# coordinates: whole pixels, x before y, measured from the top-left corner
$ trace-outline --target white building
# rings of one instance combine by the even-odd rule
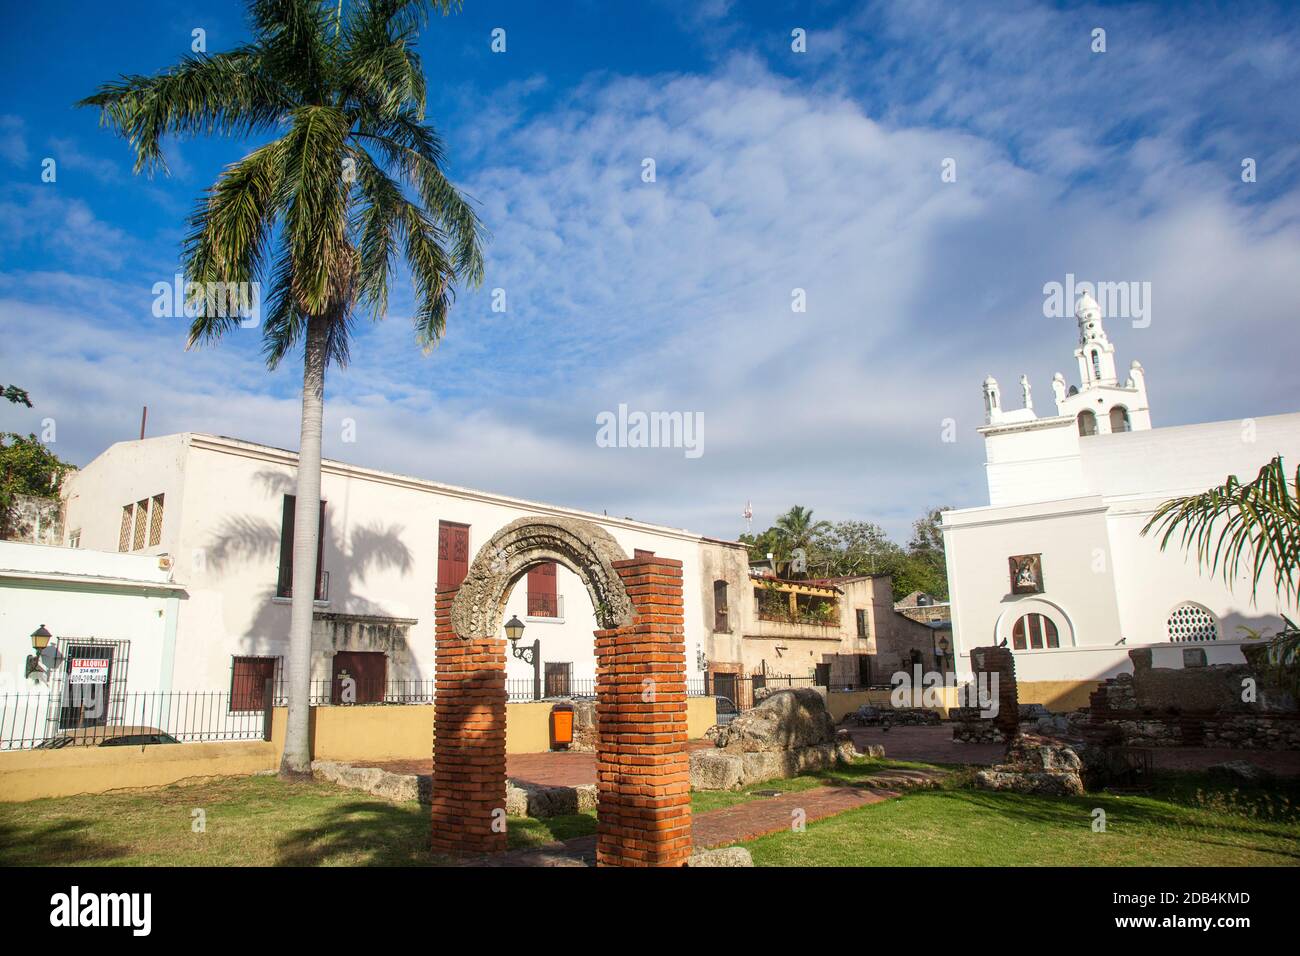
[[[169,583],[180,591],[173,624],[164,632],[175,646],[164,657],[172,666],[157,685],[182,690],[228,690],[251,710],[260,708],[265,677],[280,679],[289,631],[293,497],[297,457],[295,452],[223,437],[185,433],[114,444],[65,484],[65,539],[76,546],[154,565],[169,558]],[[311,671],[315,696],[334,694],[343,672],[357,678],[360,702],[378,695],[429,692],[434,667],[434,598],[439,582],[458,584],[481,545],[508,522],[525,515],[579,516],[604,526],[630,555],[642,550],[682,561],[685,582],[698,579],[700,536],[680,530],[571,510],[327,460],[322,465],[323,528]],[[523,645],[540,638],[545,693],[591,692],[594,680],[594,612],[581,581],[564,567],[539,567],[517,585],[504,612],[526,622]],[[702,588],[686,586],[684,598],[689,653],[706,641]],[[130,690],[155,690],[153,674],[140,672],[141,645],[160,642],[152,631],[131,628]],[[98,636],[99,631],[83,622],[61,620],[55,608],[34,616],[24,635],[43,622],[56,635]],[[512,695],[523,696],[532,690],[533,667],[511,656],[506,669]],[[691,661],[688,676],[702,680]]]
[[[1253,605],[1247,579],[1228,585],[1202,570],[1173,543],[1162,554],[1156,535],[1141,537],[1140,530],[1163,501],[1220,484],[1232,473],[1246,482],[1279,453],[1293,467],[1300,459],[1300,413],[1169,428],[1152,428],[1144,372],[1136,360],[1122,385],[1097,303],[1086,293],[1077,308],[1079,386],[1068,387],[1060,372],[1052,380],[1055,415],[1037,416],[1027,377],[1021,376],[1022,408],[1006,410],[995,378],[984,382],[986,463],[990,505],[946,512],[944,522],[956,661],[968,671],[971,647],[1005,642],[1014,650],[1022,700],[1069,708],[1083,705],[1097,681],[1129,669],[1128,648],[1153,644],[1156,666],[1180,666],[1182,646],[1192,640],[1206,650],[1209,664],[1240,659],[1245,627],[1267,632],[1281,627],[1281,614],[1297,615],[1265,586]]]

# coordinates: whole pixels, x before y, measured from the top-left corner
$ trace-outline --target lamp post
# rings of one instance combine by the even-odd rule
[[[534,670],[534,700],[541,700],[542,696],[541,673],[540,640],[536,638],[531,646],[520,646],[519,642],[522,637],[525,627],[515,614],[504,626],[507,638],[510,642],[513,656],[532,665]]]
[[[947,660],[950,643],[946,635],[941,635],[938,639],[936,645],[939,659],[942,661]],[[942,669],[942,662],[940,665]]]
[[[25,676],[29,677],[34,673],[41,674],[46,673],[47,669],[41,661],[41,657],[53,636],[42,623],[31,635],[32,646],[36,653],[27,657],[26,662]]]

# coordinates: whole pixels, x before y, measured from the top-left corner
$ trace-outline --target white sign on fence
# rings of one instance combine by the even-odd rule
[[[70,662],[68,681],[70,685],[93,684],[107,684],[109,669],[111,661],[106,659],[73,658]]]

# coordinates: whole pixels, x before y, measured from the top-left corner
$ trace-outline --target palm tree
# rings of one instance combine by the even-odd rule
[[[105,85],[78,105],[99,108],[102,122],[131,143],[137,172],[166,169],[160,140],[167,134],[274,137],[225,169],[194,210],[184,248],[187,280],[197,284],[189,305],[198,309],[186,346],[216,341],[241,319],[201,290],[269,280],[262,334],[265,358],[271,369],[303,345],[303,395],[294,533],[289,665],[289,711],[281,774],[308,773],[309,663],[319,518],[321,431],[325,371],[329,364],[346,365],[355,315],[362,306],[377,320],[386,313],[390,275],[400,254],[409,267],[417,301],[414,319],[417,340],[428,350],[441,338],[456,282],[481,283],[483,231],[474,209],[443,174],[443,144],[424,120],[425,80],[413,45],[431,5],[447,14],[452,0],[362,0],[349,6],[316,0],[251,0],[252,42],[222,54],[189,56],[153,77],[133,75]]]
[[[1227,585],[1244,572],[1250,576],[1252,601],[1256,600],[1261,582],[1270,576],[1276,592],[1290,604],[1300,594],[1300,467],[1289,480],[1280,455],[1262,467],[1255,479],[1243,485],[1235,475],[1229,476],[1224,484],[1196,494],[1176,498],[1163,502],[1140,532],[1143,536],[1154,530],[1161,534],[1160,547],[1163,552],[1177,533],[1180,547],[1187,553],[1195,553],[1200,567],[1220,573]],[[1270,656],[1284,681],[1300,659],[1300,630],[1284,616],[1285,627],[1272,643]]]
[[[796,505],[775,520],[773,527],[788,553],[792,554],[796,550],[802,548],[806,554],[813,546],[817,537],[826,533],[832,528],[829,521],[813,521],[813,510]]]

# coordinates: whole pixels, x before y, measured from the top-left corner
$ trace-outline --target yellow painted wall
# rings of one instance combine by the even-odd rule
[[[245,775],[278,768],[285,733],[287,708],[275,709],[272,741],[240,741],[109,748],[87,747],[0,753],[0,803],[140,787],[163,786],[192,777]],[[432,760],[433,705],[373,707],[321,707],[312,709],[312,758],[345,762],[392,760]],[[507,753],[537,753],[549,750],[549,719],[552,703],[508,703],[507,708]],[[715,719],[713,698],[688,698],[688,732],[692,738],[701,737]]]
[[[1018,700],[1020,704],[1039,703],[1054,712],[1066,712],[1088,707],[1090,695],[1098,686],[1098,681],[1032,681],[1017,683]]]
[[[716,723],[716,703],[712,697],[690,697],[687,701],[687,712],[688,734],[689,738],[694,739],[703,737],[708,728]]]
[[[868,705],[879,707],[883,709],[892,709],[891,690],[875,690],[839,692],[832,691],[827,694],[827,706],[833,720],[838,722],[845,716],[856,711],[859,706]],[[958,705],[958,692],[956,688],[937,688],[942,704],[937,708],[945,718],[949,709]]]
[[[126,788],[165,786],[188,778],[243,775],[274,769],[278,766],[279,750],[273,743],[256,740],[128,747],[70,747],[58,750],[31,750],[0,753],[0,803],[102,792]]]

